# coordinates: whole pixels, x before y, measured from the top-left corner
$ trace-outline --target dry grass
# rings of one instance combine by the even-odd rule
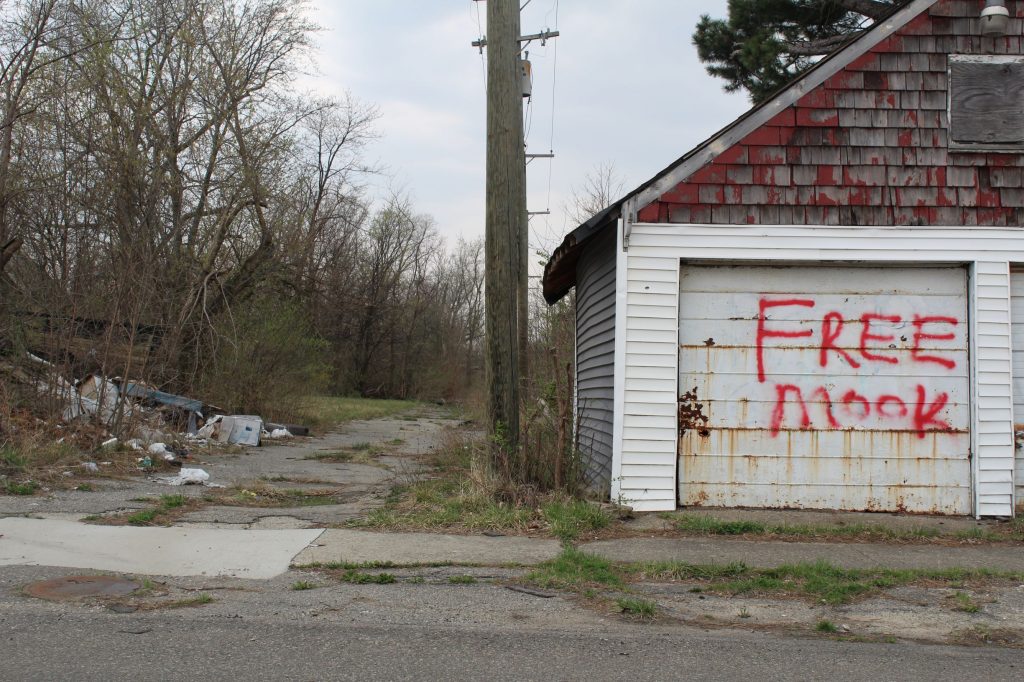
[[[324,428],[355,420],[365,420],[393,416],[410,412],[422,406],[422,403],[412,401],[384,400],[331,396],[315,396],[303,399],[297,409],[297,416],[304,423],[314,427]]]
[[[285,508],[332,505],[338,503],[339,490],[330,488],[307,490],[278,488],[259,481],[255,481],[233,486],[218,493],[211,493],[204,498],[205,502],[226,506],[265,508]]]

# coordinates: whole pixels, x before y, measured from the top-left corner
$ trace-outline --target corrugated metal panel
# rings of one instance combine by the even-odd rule
[[[966,270],[955,267],[942,268],[684,265],[679,284],[679,362],[680,498],[683,504],[694,505],[855,509],[966,514],[971,512],[971,409]]]
[[[1013,392],[1015,432],[1024,431],[1024,270],[1014,269],[1010,278],[1011,293],[1012,353]],[[1017,508],[1024,511],[1024,466],[1024,438],[1019,445],[1015,442],[1015,463],[1014,474]]]
[[[577,343],[576,360],[577,382],[577,444],[584,461],[586,483],[593,489],[607,495],[610,487],[614,412],[614,382],[616,255],[614,231],[608,229],[603,235],[587,246],[577,265]]]

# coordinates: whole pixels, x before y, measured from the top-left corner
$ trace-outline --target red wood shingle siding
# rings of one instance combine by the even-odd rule
[[[1024,226],[1024,154],[963,152],[948,150],[948,54],[1022,54],[1021,37],[1024,0],[1007,2],[1012,16],[1008,38],[985,39],[980,36],[978,19],[984,0],[943,0],[852,63],[642,210],[639,215],[640,222],[735,224],[898,225],[949,225]]]

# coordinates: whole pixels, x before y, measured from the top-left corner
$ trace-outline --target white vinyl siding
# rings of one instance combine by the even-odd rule
[[[1013,391],[1015,432],[1024,431],[1024,270],[1014,269],[1011,275],[1011,294],[1012,352]],[[1024,449],[1015,446],[1016,461],[1014,477],[1016,490],[1016,502],[1019,510],[1024,503]]]

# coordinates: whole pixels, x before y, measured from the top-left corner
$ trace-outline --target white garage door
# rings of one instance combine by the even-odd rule
[[[1013,389],[1014,405],[1014,432],[1024,431],[1024,271],[1014,270],[1011,273],[1011,301]],[[1015,473],[1016,501],[1018,509],[1024,508],[1024,451],[1019,446],[1016,450]]]
[[[679,463],[680,502],[685,505],[808,508],[969,514],[971,509],[969,373],[966,270],[956,267],[935,268],[827,266],[682,265],[680,292]]]

